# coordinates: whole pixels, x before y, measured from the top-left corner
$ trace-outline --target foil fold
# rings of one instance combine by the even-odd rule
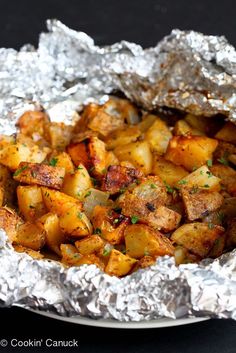
[[[71,30],[57,20],[47,20],[48,32],[40,35],[38,49],[26,44],[19,52],[12,49],[0,49],[0,133],[15,133],[15,121],[25,110],[45,108],[53,121],[63,121],[70,124],[84,105],[91,101],[102,102],[106,101],[110,93],[119,90],[145,110],[152,110],[163,106],[178,109],[198,115],[213,116],[223,113],[231,122],[236,122],[236,51],[224,37],[208,36],[196,32],[175,30],[153,48],[144,49],[138,45],[124,41],[105,47],[97,47],[91,38],[84,33]],[[23,253],[16,253],[8,242],[5,232],[0,230],[0,306],[18,305],[22,307],[46,311],[65,316],[83,316],[95,319],[113,319],[123,321],[155,320],[164,317],[173,319],[191,316],[205,316],[236,319],[236,250],[226,254],[215,260],[205,260],[200,263],[175,266],[173,258],[165,257],[159,258],[154,266],[136,272],[127,277],[120,279],[103,274],[95,265],[67,268],[58,262],[47,260],[36,260]]]

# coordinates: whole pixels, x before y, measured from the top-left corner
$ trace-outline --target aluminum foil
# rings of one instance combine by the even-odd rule
[[[97,47],[91,38],[84,33],[71,30],[56,20],[48,20],[48,32],[41,34],[38,49],[26,44],[19,52],[12,49],[0,49],[0,133],[15,133],[15,123],[18,116],[28,109],[38,109],[42,106],[48,111],[52,120],[71,123],[83,105],[91,101],[104,102],[114,90],[120,90],[129,98],[145,109],[150,110],[164,106],[175,108],[201,115],[212,116],[222,112],[231,122],[236,122],[236,51],[223,37],[207,36],[192,31],[186,32],[174,30],[155,47],[144,50],[138,45],[124,41],[108,47]],[[236,319],[236,250],[215,260],[205,260],[198,264],[192,264],[175,266],[173,258],[165,257],[159,258],[154,266],[136,272],[131,275],[121,279],[104,274],[95,265],[76,267],[66,269],[58,262],[47,260],[36,260],[23,253],[16,253],[8,242],[4,231],[0,231],[0,305],[5,306],[16,305],[50,312],[65,316],[83,316],[95,319],[112,319],[127,321],[153,320],[161,317],[174,318],[193,316],[205,316]]]

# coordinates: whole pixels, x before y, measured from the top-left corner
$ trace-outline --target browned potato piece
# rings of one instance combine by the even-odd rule
[[[134,215],[140,217],[146,216],[150,211],[153,211],[160,206],[166,204],[168,198],[165,186],[161,179],[157,176],[149,176],[146,178],[141,179],[139,184],[130,190],[126,190],[124,194],[120,196],[118,203],[122,209],[122,213],[127,216],[132,216]]]
[[[101,237],[112,244],[120,244],[124,239],[124,231],[126,227],[129,222],[129,220],[123,216],[118,214],[113,211],[108,207],[97,205],[94,209],[92,216],[92,221],[94,229],[96,233],[101,235]]]
[[[173,210],[168,208],[164,206],[161,206],[152,212],[151,212],[145,217],[138,219],[142,222],[146,223],[150,226],[165,233],[172,231],[177,228],[179,224],[181,219],[181,215]]]
[[[151,114],[144,114],[142,118],[142,121],[138,124],[139,130],[143,133],[144,133],[152,126],[155,121],[157,117],[158,116]]]
[[[65,169],[58,167],[54,167],[44,164],[33,163],[21,162],[18,168],[14,174],[14,179],[22,183],[29,184],[33,184],[50,187],[56,189],[60,189],[63,183],[64,178],[65,174]]]
[[[223,203],[224,198],[221,194],[215,191],[211,192],[203,190],[194,187],[190,188],[186,187],[185,188],[181,188],[181,192],[183,200],[187,214],[189,220],[192,221],[202,217],[220,208]]]
[[[185,224],[180,227],[173,233],[171,237],[172,241],[179,245],[183,246],[193,253],[201,257],[202,258],[206,257],[214,246],[215,242],[222,236],[224,232],[224,228],[216,225],[211,224],[201,223],[196,222],[194,223]]]
[[[0,210],[0,228],[2,228],[6,233],[10,241],[12,242],[16,241],[17,231],[18,228],[20,224],[24,223],[23,222],[19,216],[17,215],[13,209],[6,207],[1,207]]]
[[[62,263],[69,266],[80,266],[86,264],[91,265],[89,264],[94,264],[102,270],[104,270],[104,265],[101,259],[100,259],[95,255],[94,254],[84,255],[79,254],[77,250],[74,245],[68,244],[62,244],[60,248],[61,249],[62,257]]]
[[[228,166],[220,164],[215,164],[217,165],[214,165],[210,168],[212,173],[221,179],[221,183],[222,187],[223,188],[230,194],[233,196],[236,196],[236,171],[232,168]]]
[[[172,162],[177,165],[180,165],[190,171],[201,166],[207,162],[207,161],[212,159],[212,155],[218,145],[218,141],[204,136],[175,136],[170,140],[165,157],[166,159]]]
[[[67,147],[67,151],[76,167],[80,165],[81,164],[85,166],[87,168],[85,169],[90,169],[92,166],[90,159],[89,161],[88,147],[87,147],[89,139],[87,139],[79,143],[73,143],[68,146]]]
[[[6,205],[10,207],[12,207],[15,202],[15,197],[16,183],[12,178],[12,176],[9,170],[5,166],[1,165],[0,166],[0,181],[1,197],[2,205]]]
[[[64,168],[66,174],[75,172],[74,171],[74,166],[70,157],[68,153],[64,152],[59,153],[61,154],[56,155],[51,159],[51,163],[49,164],[55,163],[56,166],[62,168]]]
[[[44,255],[39,252],[23,246],[22,245],[14,244],[13,246],[15,251],[16,251],[20,253],[26,253],[33,258],[39,260],[44,258]]]
[[[126,126],[125,128],[120,130],[120,129],[113,132],[108,135],[104,140],[106,144],[108,150],[112,150],[117,147],[119,146],[128,144],[136,141],[141,134],[141,131],[140,131],[138,126]]]
[[[125,167],[123,166],[113,165],[109,167],[108,168],[107,172],[104,176],[101,188],[102,190],[107,191],[111,194],[115,194],[119,192],[130,184],[135,182],[144,175],[139,170],[132,168]]]
[[[120,162],[123,161],[127,161],[132,163],[135,167],[139,169],[146,175],[151,173],[152,169],[152,155],[149,144],[147,141],[139,141],[137,142],[130,143],[128,144],[123,146],[119,146],[115,148],[114,152]]]
[[[216,133],[215,138],[228,142],[235,144],[236,144],[236,128],[235,124],[234,124],[230,122],[226,122],[222,129]]]
[[[173,133],[175,134],[173,135],[185,135],[187,134],[199,136],[203,135],[205,134],[201,131],[190,126],[186,121],[181,119],[176,122]]]
[[[42,195],[41,188],[35,185],[36,186],[18,186],[17,189],[17,196],[19,209],[25,220],[30,221],[34,220],[41,216],[47,212],[44,204],[43,201]]]
[[[150,256],[145,256],[141,258],[138,262],[138,268],[144,268],[149,267],[155,264],[156,260],[156,259]]]
[[[161,233],[146,225],[137,224],[133,224],[128,226],[127,227],[124,234],[125,238],[126,250],[126,254],[134,258],[140,259],[144,256],[152,256],[157,257],[155,256],[174,255],[174,248],[169,239],[161,234]]]
[[[66,211],[72,207],[74,207],[79,210],[78,211],[82,210],[82,203],[78,200],[61,192],[43,187],[42,188],[42,194],[44,203],[49,212],[54,213],[55,213],[59,216],[60,216],[65,213],[66,213]]]
[[[66,175],[63,183],[62,190],[64,193],[74,197],[74,198],[83,199],[83,197],[87,190],[92,187],[92,184],[91,179],[86,169],[81,163],[72,175],[72,173]]]
[[[227,230],[226,235],[226,246],[231,249],[235,247],[236,245],[236,218],[233,218],[233,219],[229,221]]]
[[[151,126],[146,132],[144,136],[145,140],[149,142],[152,150],[157,152],[161,154],[165,153],[170,139],[171,139],[172,135],[172,134],[166,123],[158,117],[157,116],[154,122]]]
[[[201,259],[200,257],[195,255],[191,253],[185,248],[181,246],[176,246],[174,255],[175,257],[175,261],[176,265],[184,264],[189,263],[196,263],[200,261]]]
[[[93,234],[75,242],[75,245],[78,250],[82,255],[86,255],[98,252],[99,250],[103,248],[105,244],[101,237],[99,235]]]
[[[41,228],[39,227],[35,224],[28,222],[25,223],[20,225],[19,226],[17,230],[16,243],[28,248],[32,249],[36,251],[40,250],[44,245],[45,243],[45,231]]]
[[[5,147],[9,145],[12,145],[16,143],[16,141],[15,134],[11,135],[8,135],[0,134],[0,151]]]
[[[64,150],[67,145],[68,145],[70,141],[72,136],[73,126],[64,124],[64,123],[51,122],[45,126],[45,137],[50,144],[53,149],[62,150]]]
[[[27,111],[18,119],[17,124],[22,134],[28,136],[32,137],[32,136],[35,132],[36,134],[41,136],[42,138],[44,135],[44,130],[46,123],[49,123],[49,119],[48,115],[44,112],[40,111]]]
[[[159,176],[165,183],[171,187],[177,186],[178,181],[182,179],[188,175],[188,173],[185,169],[180,166],[178,166],[173,163],[169,161],[168,161],[159,155],[155,153],[153,160],[153,168],[152,173],[155,175]]]
[[[134,259],[128,256],[123,254],[117,250],[113,249],[112,248],[111,252],[107,265],[105,268],[105,272],[110,275],[113,276],[121,277],[126,275],[130,272],[137,261],[137,260]]]
[[[31,146],[26,145],[28,144],[15,143],[17,144],[12,144],[8,145],[1,150],[0,153],[0,163],[4,165],[13,171],[16,170],[21,162],[26,162],[39,163],[43,162],[46,157],[48,153],[48,149],[40,149],[37,145]]]
[[[71,208],[67,210],[64,214],[60,215],[59,220],[59,224],[62,231],[65,234],[69,237],[73,238],[82,237],[91,234],[93,229],[91,224],[89,220],[86,215],[82,212],[81,213],[80,208],[73,206]]]
[[[196,129],[204,134],[209,126],[210,119],[206,117],[202,116],[198,116],[191,114],[187,114],[185,117],[186,122],[192,127]]]
[[[59,226],[59,219],[57,215],[52,213],[48,213],[40,217],[37,221],[37,225],[42,228],[45,232],[46,242],[47,247],[50,249],[60,256],[61,255],[60,246],[61,244],[65,242],[65,237],[61,230]]]
[[[225,161],[227,164],[231,155],[235,155],[236,153],[236,146],[230,143],[219,140],[218,146],[217,147],[214,153],[214,161],[217,162],[220,160]]]
[[[202,166],[187,176],[182,179],[178,182],[178,187],[183,188],[187,187],[192,190],[193,194],[195,189],[196,192],[198,188],[209,191],[220,191],[221,187],[220,184],[221,180],[211,172],[207,166]]]

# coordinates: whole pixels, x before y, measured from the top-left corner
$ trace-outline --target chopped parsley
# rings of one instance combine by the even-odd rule
[[[158,187],[156,185],[152,183],[150,186],[152,189],[156,189]]]
[[[89,191],[85,194],[84,198],[85,196],[85,198],[91,195],[91,191]]]
[[[82,213],[80,212],[77,213],[77,218],[82,219]]]
[[[83,170],[83,167],[79,166],[76,168],[79,170]]]
[[[200,171],[200,175],[203,175],[204,174],[202,170]]]
[[[214,175],[209,171],[206,172],[206,173],[208,176],[208,178],[212,177]]]
[[[209,185],[207,184],[204,185],[205,188],[209,188]]]
[[[224,157],[220,157],[222,158],[217,159],[217,161],[224,165],[228,166],[229,163],[228,162]]]
[[[106,244],[104,247],[103,252],[103,256],[108,256],[113,248],[113,246],[109,244]]]
[[[210,159],[208,160],[207,161],[207,165],[208,167],[212,167],[213,164],[211,159]]]
[[[183,179],[184,180],[180,180],[178,183],[179,185],[183,185],[187,184],[187,181]]]
[[[168,184],[164,181],[164,182],[166,189],[167,193],[168,193],[172,194],[174,191],[174,189]]]
[[[13,175],[13,176],[17,176],[25,170],[28,169],[28,166],[26,165],[21,168],[17,170],[16,171]]]
[[[90,177],[92,182],[94,186],[97,186],[98,184],[98,182],[95,178],[91,177]]]
[[[140,219],[136,216],[135,215],[131,216],[131,222],[132,224],[136,224],[139,220]]]
[[[119,221],[118,217],[117,219],[116,217],[113,222],[115,224],[117,224]]]
[[[102,232],[100,228],[95,228],[94,233],[95,234],[101,234]]]
[[[208,223],[208,227],[209,229],[213,229],[214,228],[214,224],[212,223]]]
[[[58,159],[56,158],[52,158],[49,163],[49,165],[55,167],[58,161]]]
[[[199,189],[197,185],[195,185],[190,189],[189,193],[190,191],[190,194],[194,194],[198,192]]]
[[[219,222],[223,223],[223,222],[225,218],[225,214],[221,211],[220,210],[217,214],[217,219],[218,217]]]

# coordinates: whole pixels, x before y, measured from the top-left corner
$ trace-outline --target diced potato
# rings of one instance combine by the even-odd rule
[[[164,206],[160,206],[152,212],[149,212],[147,216],[141,217],[138,219],[141,221],[156,229],[164,232],[165,233],[172,231],[177,228],[179,224],[181,219],[181,215],[177,212]]]
[[[129,126],[121,130],[117,130],[108,135],[106,139],[104,140],[106,144],[108,150],[112,150],[117,147],[119,146],[128,144],[136,141],[141,134],[141,131],[140,131],[138,126]]]
[[[226,234],[226,246],[231,249],[235,247],[236,245],[236,218],[234,218],[229,222]]]
[[[0,228],[2,228],[6,233],[9,239],[12,243],[16,241],[17,234],[17,230],[20,224],[21,225],[23,223],[22,219],[19,217],[13,209],[6,207],[1,207],[0,210]]]
[[[70,157],[68,153],[64,152],[61,152],[61,153],[55,156],[53,160],[55,161],[57,167],[64,168],[66,174],[75,172],[74,171],[74,166]]]
[[[16,143],[15,134],[11,135],[8,135],[0,134],[0,151],[5,147],[9,145],[12,145]]]
[[[203,135],[205,134],[201,131],[190,126],[186,121],[181,119],[176,122],[173,133],[175,134],[173,135],[185,135],[187,134],[199,136]]]
[[[171,139],[172,135],[172,134],[166,123],[158,117],[156,117],[156,119],[152,125],[146,132],[144,136],[145,140],[148,141],[151,146],[151,149],[161,154],[165,153],[170,139]]]
[[[190,174],[179,181],[178,186],[179,188],[188,187],[189,189],[194,188],[201,188],[205,190],[212,191],[220,191],[221,187],[220,185],[221,179],[216,176],[214,176],[207,166],[202,166]]]
[[[62,231],[65,234],[69,237],[73,238],[82,237],[91,234],[93,229],[91,224],[89,220],[86,215],[82,212],[81,212],[79,208],[72,206],[71,208],[67,210],[64,214],[60,215],[59,220],[59,224]]]
[[[18,168],[14,174],[14,179],[22,183],[29,184],[45,186],[57,189],[60,189],[63,183],[64,178],[65,174],[65,169],[58,167],[54,167],[44,164],[33,163],[21,162]]]
[[[14,244],[13,246],[15,251],[21,253],[26,253],[33,258],[39,260],[44,258],[44,255],[39,252],[23,246],[22,245]]]
[[[44,136],[44,130],[46,123],[49,123],[49,119],[48,115],[44,112],[40,111],[27,111],[18,119],[17,124],[22,134],[28,136],[32,137],[33,134],[36,133],[42,137]]]
[[[114,152],[119,160],[120,161],[128,161],[132,163],[135,167],[139,169],[146,175],[151,173],[152,169],[152,154],[149,145],[150,144],[146,141],[139,141],[115,148]]]
[[[8,145],[1,150],[0,155],[0,163],[4,165],[12,170],[16,170],[21,162],[26,162],[39,163],[43,162],[47,155],[48,151],[47,149],[43,150],[42,150],[36,145],[32,147],[30,147],[25,144],[15,143],[17,144],[14,144]]]
[[[159,176],[165,183],[171,187],[177,186],[178,181],[184,178],[188,175],[188,173],[185,169],[180,166],[178,166],[171,162],[165,159],[157,154],[155,154],[153,160],[153,168],[152,173],[155,175]]]
[[[72,207],[74,207],[79,210],[78,211],[82,210],[82,203],[78,200],[61,192],[54,190],[48,188],[42,187],[42,194],[44,203],[48,211],[52,213],[56,213],[59,217]]]
[[[68,146],[67,147],[67,151],[76,167],[82,164],[87,168],[85,169],[90,169],[92,165],[89,159],[88,148],[88,143],[89,139],[87,139],[79,143],[73,143]]]
[[[208,257],[212,258],[216,258],[222,255],[224,250],[226,239],[226,237],[224,233],[223,235],[219,237],[219,238],[215,240],[214,244],[208,255]]]
[[[102,190],[107,191],[112,194],[115,194],[119,192],[130,184],[135,182],[144,175],[139,171],[139,170],[122,166],[115,165],[111,165],[104,176],[101,188]]]
[[[11,174],[7,167],[4,166],[0,164],[0,187],[1,191],[2,205],[8,205],[6,206],[12,207],[15,203],[15,197],[16,183],[13,179]]]
[[[72,175],[72,173],[68,174],[65,176],[62,188],[62,192],[69,195],[82,200],[84,195],[88,189],[92,187],[92,184],[91,179],[86,169],[81,163]]]
[[[193,254],[189,253],[189,251],[185,248],[181,246],[177,246],[175,249],[175,254],[174,252],[176,266],[177,265],[191,263],[198,262],[202,259]]]
[[[103,248],[105,244],[101,237],[98,235],[94,234],[86,237],[83,239],[79,240],[75,242],[75,245],[80,254],[85,255],[86,255],[98,252],[99,250]]]
[[[150,256],[145,256],[141,258],[138,262],[138,268],[142,268],[140,269],[144,268],[149,267],[155,264],[156,260],[156,259]]]
[[[94,254],[84,255],[79,254],[77,250],[74,245],[68,244],[62,244],[61,247],[62,259],[62,263],[69,266],[80,266],[86,264],[91,265],[89,264],[94,264],[102,270],[104,270],[104,265],[101,259],[100,259],[95,255]]]
[[[220,131],[219,130],[215,136],[217,139],[232,143],[232,144],[236,144],[236,128],[235,124],[231,123],[232,122],[227,122]]]
[[[84,196],[83,202],[83,208],[86,215],[90,218],[92,217],[93,209],[94,211],[95,206],[99,205],[102,206],[107,206],[108,204],[108,200],[110,195],[108,193],[98,190],[99,189],[89,188]]]
[[[133,259],[132,258],[128,256],[123,254],[117,250],[113,249],[111,252],[107,266],[105,268],[105,272],[110,275],[121,277],[126,275],[131,271],[133,267],[137,262],[137,260]]]
[[[60,245],[65,242],[65,237],[61,230],[59,226],[59,219],[57,215],[52,213],[48,213],[40,217],[37,221],[37,225],[42,228],[45,232],[46,242],[47,247],[50,249],[54,252],[60,256],[61,256]]]
[[[45,137],[49,142],[52,148],[54,148],[58,150],[64,150],[67,145],[68,145],[70,141],[72,136],[73,126],[64,124],[64,123],[51,122],[51,123],[46,125],[45,128]]]
[[[157,118],[157,116],[152,114],[145,114],[142,119],[142,121],[138,124],[139,130],[143,133],[145,133],[153,124]]]
[[[216,176],[220,178],[221,180],[222,189],[224,189],[230,194],[233,196],[236,196],[236,171],[232,168],[226,165],[220,164],[215,164],[210,168],[212,173]]]
[[[224,163],[228,163],[229,159],[230,156],[236,154],[236,146],[230,143],[223,141],[219,140],[218,146],[214,152],[214,164],[218,162],[219,160],[224,161],[226,162]]]
[[[121,244],[124,239],[124,231],[126,227],[129,222],[129,220],[123,216],[118,214],[110,209],[109,207],[101,206],[97,205],[94,209],[92,215],[92,220],[94,231],[98,233],[101,237],[107,241],[112,244]]]
[[[126,250],[126,254],[134,258],[140,259],[144,256],[155,256],[174,255],[174,248],[169,239],[161,234],[161,233],[148,226],[139,224],[128,225],[124,234],[125,238]]]
[[[185,117],[186,122],[192,127],[195,129],[196,129],[204,134],[206,132],[207,128],[209,125],[209,118],[204,117],[202,116],[198,116],[190,114],[187,114]]]
[[[36,251],[40,250],[44,245],[45,243],[45,231],[41,228],[39,227],[35,224],[28,222],[25,223],[18,226],[17,232],[16,243],[28,248],[30,248]]]
[[[149,176],[146,178],[140,179],[140,183],[131,190],[127,190],[124,194],[119,197],[118,204],[122,209],[122,213],[127,216],[131,216],[144,217],[152,211],[153,211],[160,206],[165,205],[168,199],[166,188],[164,184],[161,179],[157,176]]]
[[[224,228],[216,225],[211,224],[201,223],[196,222],[194,223],[185,224],[180,227],[173,233],[171,237],[172,241],[179,245],[183,246],[195,254],[203,258],[207,256],[213,247],[216,241],[222,236],[224,232]]]
[[[212,159],[212,154],[216,148],[218,143],[217,140],[213,139],[203,136],[175,136],[170,140],[165,157],[166,159],[172,162],[177,165],[180,165],[190,171],[194,168],[198,168],[207,162],[207,161]]]
[[[20,212],[23,216],[26,221],[32,221],[40,217],[47,212],[45,207],[44,204],[42,196],[41,188],[37,186],[18,186],[17,189],[17,195],[19,210]]]
[[[212,212],[220,208],[223,203],[224,198],[219,192],[215,191],[210,192],[205,190],[199,189],[194,186],[191,188],[185,187],[181,188],[181,192],[186,211],[189,220],[192,221],[207,215]]]

